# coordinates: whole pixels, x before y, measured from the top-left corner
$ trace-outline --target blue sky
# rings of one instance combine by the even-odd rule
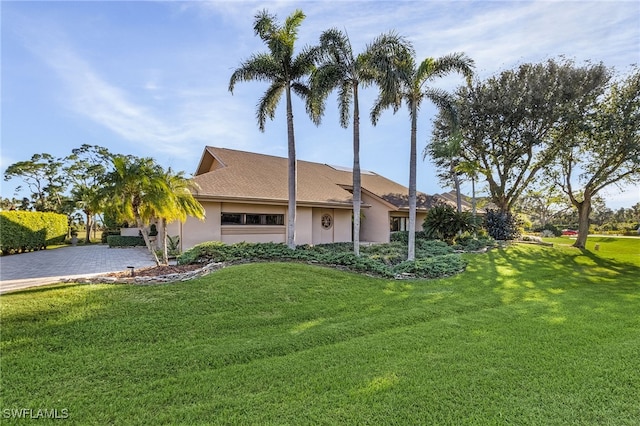
[[[299,7],[307,16],[299,30],[299,46],[316,43],[321,31],[334,27],[347,31],[356,53],[379,34],[395,29],[414,44],[418,59],[461,51],[475,59],[477,75],[482,79],[525,62],[537,62],[563,55],[580,63],[585,60],[600,61],[623,74],[640,61],[640,2],[632,1],[361,1],[217,1],[151,2],[89,1],[1,2],[2,63],[1,136],[0,169],[44,151],[61,158],[83,143],[107,147],[115,153],[154,157],[161,165],[193,174],[206,144],[286,157],[286,127],[283,102],[274,120],[267,122],[264,134],[258,131],[254,108],[267,83],[238,83],[232,96],[227,87],[232,71],[253,53],[266,50],[251,28],[256,12],[266,8],[281,20]],[[366,115],[361,121],[361,166],[406,185],[408,181],[409,121],[405,107],[396,114],[384,112],[376,128],[371,126]],[[298,99],[293,102],[298,159],[345,166],[352,164],[351,129],[340,128],[333,95],[320,128],[311,123]],[[629,187],[622,191],[612,188],[604,194],[609,208],[628,207],[640,201],[640,187]],[[418,189],[429,194],[450,190],[441,187],[430,162],[418,162]],[[419,150],[427,143],[435,110],[427,104],[421,111],[418,126]],[[367,115],[376,93],[369,88],[361,96],[361,108]],[[463,83],[461,77],[451,76],[438,82],[439,87],[450,90]],[[18,179],[1,183],[1,196],[12,198]]]

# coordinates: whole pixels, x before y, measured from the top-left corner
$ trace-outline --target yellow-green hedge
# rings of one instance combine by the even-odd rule
[[[5,254],[43,249],[50,245],[64,242],[67,233],[68,225],[67,217],[62,214],[47,212],[9,211],[2,211],[0,214],[0,250]]]

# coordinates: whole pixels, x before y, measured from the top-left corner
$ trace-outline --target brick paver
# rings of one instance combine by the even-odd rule
[[[137,268],[151,266],[155,264],[151,255],[145,247],[122,248],[110,248],[105,245],[87,245],[89,246],[65,247],[61,248],[0,257],[0,293],[22,288],[59,282],[63,278],[100,275],[109,272],[126,271],[128,266],[133,266]]]

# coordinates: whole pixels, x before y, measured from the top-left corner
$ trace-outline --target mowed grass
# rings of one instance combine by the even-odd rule
[[[367,277],[305,264],[265,263],[233,266],[196,281],[157,286],[95,285],[51,287],[4,295],[0,299],[2,310],[0,416],[8,409],[67,409],[69,424],[319,424],[638,425],[640,420],[640,240],[611,240],[609,247],[631,247],[620,259],[605,257],[604,240],[599,251],[519,245],[468,256],[470,263],[464,274],[441,280],[394,281]],[[3,418],[3,423],[23,424],[25,420]]]

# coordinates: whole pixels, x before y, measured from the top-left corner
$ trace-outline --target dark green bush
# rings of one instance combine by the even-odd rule
[[[68,227],[67,217],[65,215],[49,212],[9,211],[2,211],[0,214],[0,250],[5,254],[43,249],[50,245],[63,243],[67,233]]]
[[[463,258],[456,254],[449,254],[423,259],[417,259],[414,261],[406,261],[393,268],[394,274],[409,274],[424,278],[434,278],[443,277],[456,274],[462,272],[467,267],[467,262]]]
[[[112,235],[107,236],[107,242],[110,247],[123,247],[144,246],[146,245],[143,237],[137,236],[130,236]]]
[[[107,240],[108,236],[120,236],[120,230],[108,229],[109,230],[104,230],[101,237],[101,243],[103,244],[107,244]]]
[[[393,277],[405,272],[417,277],[432,277],[450,275],[460,272],[466,264],[457,254],[452,254],[453,249],[444,242],[422,240],[416,244],[417,262],[406,262],[407,245],[399,242],[363,246],[359,257],[353,253],[353,245],[349,243],[339,243],[313,246],[307,245],[299,246],[293,251],[284,244],[270,243],[240,243],[229,245],[219,242],[209,242],[197,245],[178,256],[178,264],[272,260],[299,261],[335,266],[354,271],[385,277]],[[446,257],[443,263],[429,260]],[[451,259],[458,257],[458,262]]]
[[[539,233],[545,230],[548,230],[552,232],[555,237],[558,237],[562,235],[562,230],[550,223],[546,223],[543,227],[538,227],[533,230],[534,232]]]
[[[400,242],[408,245],[408,231],[396,231],[391,233],[390,240],[392,242]],[[415,234],[416,241],[421,239],[424,240],[432,239],[423,231],[416,231]]]
[[[496,246],[496,242],[491,237],[487,236],[479,236],[475,238],[470,235],[464,235],[461,237],[457,238],[455,243],[452,248],[455,250],[461,250],[466,252],[470,252],[477,251],[486,247],[492,247]]]
[[[485,226],[490,236],[496,240],[513,240],[518,239],[521,235],[516,218],[511,212],[503,212],[501,211],[488,209],[486,212],[485,222]]]
[[[471,212],[459,212],[451,206],[447,205],[438,205],[428,210],[423,225],[424,232],[429,239],[440,239],[452,243],[456,235],[460,233],[473,231],[477,226],[476,221]]]

